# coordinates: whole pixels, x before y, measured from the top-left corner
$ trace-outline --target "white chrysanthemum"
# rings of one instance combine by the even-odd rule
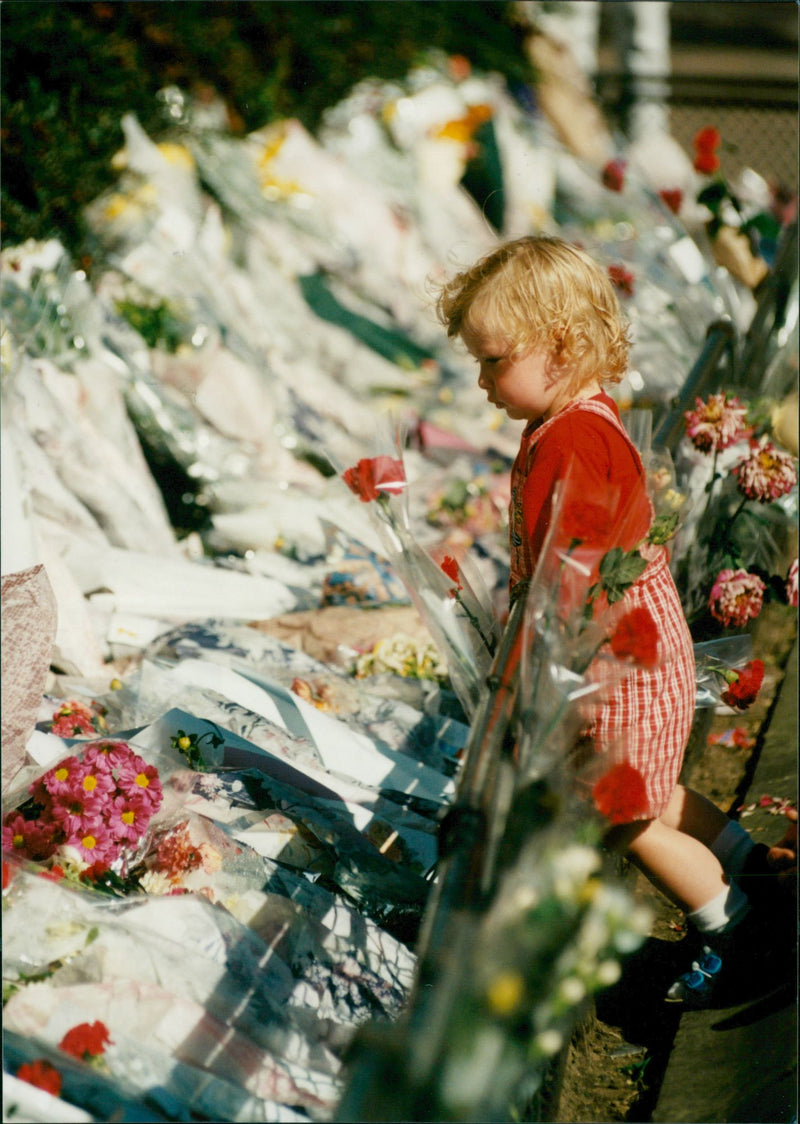
[[[574,899],[578,893],[585,885],[590,876],[598,871],[601,864],[600,856],[594,848],[577,844],[568,847],[553,860],[552,877],[553,889],[557,897],[566,900]]]
[[[168,877],[159,871],[152,870],[146,872],[139,880],[139,884],[146,893],[153,895],[165,895],[170,893],[174,887],[173,884]]]
[[[561,1033],[554,1029],[548,1029],[539,1033],[534,1040],[534,1045],[538,1052],[545,1056],[553,1056],[561,1049],[564,1043],[563,1037]]]
[[[561,981],[558,988],[559,996],[567,1003],[571,1005],[576,1005],[582,1001],[586,994],[586,987],[583,981],[576,975],[570,975]]]
[[[621,966],[618,960],[608,959],[597,965],[596,976],[598,983],[602,986],[610,986],[617,982],[621,975]]]

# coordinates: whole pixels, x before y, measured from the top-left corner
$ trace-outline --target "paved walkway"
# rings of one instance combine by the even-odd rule
[[[786,1124],[797,1119],[798,1095],[797,1072],[798,1001],[796,958],[790,965],[784,982],[759,998],[743,1005],[720,1010],[685,1012],[681,1016],[652,1120],[656,1124]],[[797,676],[798,650],[795,642],[776,703],[773,709],[745,802],[756,802],[764,795],[797,799],[798,777],[798,727]],[[743,821],[754,836],[772,845],[782,836],[786,820],[760,809]],[[797,898],[787,891],[785,911],[776,919],[776,924],[797,926]]]

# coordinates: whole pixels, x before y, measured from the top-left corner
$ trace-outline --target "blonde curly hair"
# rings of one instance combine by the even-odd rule
[[[513,358],[520,358],[538,348],[546,348],[566,377],[566,390],[573,394],[595,379],[603,386],[619,383],[627,371],[630,343],[627,325],[609,276],[589,254],[564,240],[553,236],[533,235],[505,242],[441,285],[436,301],[436,312],[449,337],[482,337],[506,343]]]

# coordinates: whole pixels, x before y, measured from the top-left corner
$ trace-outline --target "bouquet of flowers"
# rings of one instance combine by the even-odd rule
[[[143,759],[123,740],[102,740],[89,743],[80,753],[67,756],[29,785],[29,798],[21,807],[6,814],[3,823],[3,849],[21,858],[45,863],[60,876],[69,871],[96,881],[109,873],[123,875],[146,835],[149,823],[161,805],[163,797],[158,770]]]
[[[446,667],[453,689],[467,714],[474,713],[485,678],[489,671],[499,631],[488,597],[475,592],[474,579],[468,580],[454,558],[446,556],[439,565],[413,534],[404,500],[408,484],[401,454],[396,456],[382,455],[363,458],[342,472],[344,482],[360,501],[369,505],[386,553],[429,631]]]
[[[777,444],[737,397],[723,392],[696,401],[694,409],[686,412],[686,435],[696,455],[712,460],[704,475],[705,505],[687,525],[688,534],[676,551],[677,578],[690,624],[707,614],[712,626],[741,628],[759,615],[766,598],[792,604],[791,567],[785,577],[781,572],[788,544],[789,511],[797,485],[797,460]]]
[[[751,637],[746,635],[723,638],[696,644],[694,650],[697,678],[697,707],[713,707],[724,706],[739,712],[747,709],[756,701],[764,679],[765,669],[763,660],[753,658]]]

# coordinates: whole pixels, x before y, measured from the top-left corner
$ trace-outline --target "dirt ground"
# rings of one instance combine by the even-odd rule
[[[563,1122],[648,1122],[655,1106],[680,1016],[679,1005],[664,1004],[661,997],[671,981],[686,967],[680,946],[685,934],[682,914],[637,873],[630,868],[620,870],[637,898],[648,903],[655,917],[648,944],[625,963],[621,982],[597,997],[595,1004],[578,1027],[567,1054],[551,1119]],[[741,806],[751,763],[759,748],[759,736],[768,719],[796,633],[796,615],[783,605],[767,605],[753,627],[754,656],[765,660],[765,678],[759,697],[750,709],[740,714],[717,714],[713,709],[698,710],[681,781],[707,796],[728,814]],[[749,744],[738,746],[714,740],[735,728],[747,730]]]

